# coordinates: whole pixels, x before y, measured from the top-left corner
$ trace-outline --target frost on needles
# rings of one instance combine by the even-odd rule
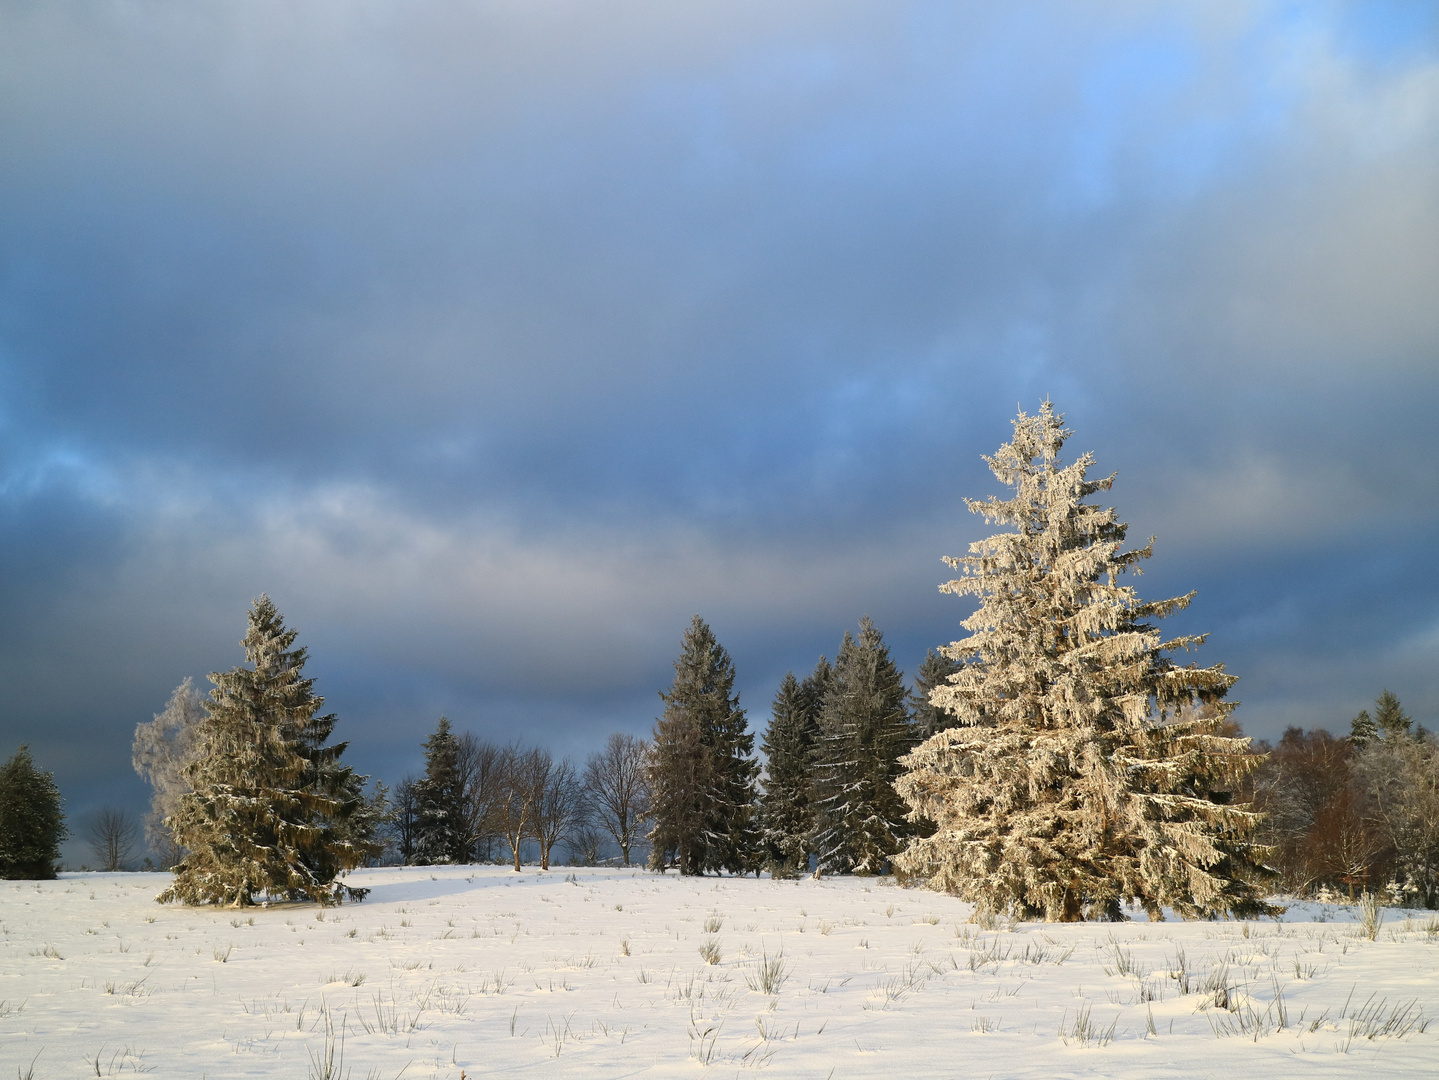
[[[1166,905],[1185,918],[1269,914],[1275,910],[1262,901],[1262,885],[1271,875],[1253,838],[1259,817],[1250,806],[1229,801],[1260,759],[1226,719],[1235,706],[1223,699],[1236,679],[1221,667],[1179,666],[1168,654],[1201,645],[1202,635],[1165,640],[1153,622],[1187,606],[1193,595],[1146,603],[1118,578],[1152,553],[1153,537],[1145,547],[1122,551],[1127,529],[1112,510],[1087,500],[1111,487],[1114,477],[1087,479],[1092,454],[1062,467],[1059,455],[1070,433],[1047,401],[1037,415],[1018,414],[1012,441],[985,459],[998,479],[1013,490],[1008,499],[965,500],[972,511],[1011,529],[970,545],[970,556],[945,560],[961,574],[940,589],[981,599],[979,609],[962,624],[971,635],[941,650],[963,666],[929,694],[932,704],[954,716],[955,726],[935,733],[902,759],[906,771],[896,784],[914,819],[934,822],[934,834],[914,840],[894,861],[901,872],[917,875],[994,913],[1056,921],[1122,918],[1121,903],[1135,900],[1155,919]]]

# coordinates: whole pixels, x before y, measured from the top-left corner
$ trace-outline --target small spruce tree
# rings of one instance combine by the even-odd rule
[[[811,757],[818,729],[816,697],[812,688],[800,683],[790,671],[785,677],[773,701],[771,720],[762,743],[766,766],[759,811],[762,854],[766,867],[775,878],[792,878],[808,869],[814,818],[812,799]]]
[[[943,650],[966,665],[946,684],[931,691],[931,702],[954,716],[959,726],[938,732],[908,755],[899,789],[917,817],[928,817],[938,826],[932,836],[915,839],[896,862],[901,869],[992,911],[1055,921],[1122,918],[1121,901],[1138,901],[1154,919],[1166,905],[1185,917],[1270,913],[1258,886],[1272,876],[1253,837],[1260,815],[1230,797],[1262,757],[1249,753],[1249,740],[1225,732],[1232,705],[1222,700],[1235,679],[1216,667],[1177,666],[1167,653],[1200,645],[1202,636],[1164,640],[1152,622],[1188,605],[1192,595],[1145,603],[1117,578],[1151,554],[1152,546],[1122,552],[1126,530],[1113,511],[1087,501],[1114,479],[1089,480],[1090,454],[1062,467],[1059,454],[1069,433],[1046,401],[1037,417],[1019,413],[1013,441],[985,460],[1013,497],[967,502],[972,511],[1015,529],[975,542],[967,558],[946,560],[963,575],[940,588],[981,598],[980,608],[962,623],[971,635]]]
[[[378,853],[378,846],[340,838],[336,824],[356,809],[349,793],[350,782],[335,758],[322,743],[335,724],[333,715],[319,715],[324,700],[313,692],[313,680],[302,677],[308,650],[292,648],[298,633],[287,628],[272,601],[262,594],[253,604],[243,645],[251,667],[240,666],[209,676],[215,687],[198,735],[201,749],[183,774],[189,788],[166,823],[186,855],[174,868],[174,882],[157,897],[160,902],[217,903],[248,907],[260,897],[337,903],[346,895],[359,900],[365,893],[337,881],[338,875]]]
[[[463,793],[459,767],[459,745],[446,718],[440,717],[435,733],[424,742],[426,775],[415,786],[417,820],[414,861],[422,865],[466,862],[469,847],[464,822]]]
[[[660,870],[674,862],[685,875],[724,870],[739,874],[755,867],[758,843],[755,815],[755,780],[759,767],[753,756],[753,737],[733,689],[735,674],[732,660],[703,619],[696,615],[683,637],[681,654],[675,661],[675,677],[669,692],[660,692],[666,708],[656,724],[649,770],[652,797],[651,866]]]
[[[1387,739],[1404,737],[1412,734],[1412,718],[1404,710],[1397,696],[1386,688],[1375,701],[1374,723],[1377,730]]]
[[[894,784],[902,771],[900,759],[915,743],[912,719],[908,711],[902,674],[893,662],[880,632],[864,617],[858,638],[846,631],[824,694],[813,758],[816,854],[824,871],[881,874],[912,831]]]
[[[1379,728],[1366,708],[1361,711],[1351,722],[1351,731],[1348,739],[1355,749],[1362,749],[1379,737]]]
[[[15,880],[54,879],[60,854],[59,847],[67,834],[62,811],[62,800],[51,773],[36,768],[28,748],[22,745],[0,769],[0,879]]]

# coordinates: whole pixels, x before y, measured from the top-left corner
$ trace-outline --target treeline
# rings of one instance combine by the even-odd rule
[[[1267,756],[1253,778],[1252,794],[1257,806],[1265,815],[1259,836],[1272,847],[1271,861],[1280,874],[1279,886],[1290,894],[1328,899],[1368,892],[1381,894],[1389,903],[1439,908],[1439,739],[1412,721],[1395,695],[1385,689],[1375,703],[1374,713],[1364,710],[1351,723],[1348,736],[1336,736],[1324,729],[1288,728],[1276,746],[1260,745]]]
[[[573,862],[595,863],[603,846],[612,843],[626,866],[636,845],[647,845],[651,869],[677,868],[682,874],[767,872],[782,878],[817,868],[834,872],[881,873],[915,830],[894,787],[903,755],[946,722],[928,703],[927,691],[958,669],[955,663],[931,651],[918,679],[919,693],[911,698],[879,630],[863,619],[857,636],[846,633],[832,665],[824,656],[802,682],[789,672],[777,691],[759,759],[745,711],[738,702],[733,661],[703,619],[696,615],[684,636],[671,687],[661,693],[664,706],[649,742],[618,732],[579,769],[542,748],[497,744],[454,732],[444,717],[424,744],[425,772],[398,783],[392,797],[390,837],[397,860],[417,864],[509,861],[519,870],[523,845],[534,844],[542,868],[548,868],[557,844],[564,843]]]
[[[918,678],[919,695],[911,699],[880,632],[865,618],[856,637],[847,631],[832,665],[824,656],[802,681],[789,672],[776,693],[762,747],[765,763],[763,777],[746,719],[734,690],[734,662],[702,618],[696,615],[684,636],[671,688],[662,694],[665,708],[656,725],[648,772],[652,790],[651,868],[677,867],[682,873],[767,871],[781,878],[810,870],[880,874],[918,828],[895,788],[904,756],[937,725],[926,692],[957,670],[957,664],[931,652]]]
[[[1091,496],[1110,489],[1114,477],[1090,480],[1091,454],[1060,462],[1068,430],[1047,401],[1037,415],[1018,414],[1013,439],[986,460],[1009,496],[969,502],[970,509],[1009,529],[973,543],[941,590],[978,599],[964,638],[928,654],[910,696],[879,630],[866,620],[802,678],[789,673],[777,690],[759,751],[736,691],[734,661],[698,615],[687,628],[650,742],[617,733],[580,768],[540,747],[488,743],[440,724],[424,744],[425,772],[389,790],[343,764],[345,746],[303,670],[307,656],[266,596],[250,609],[245,665],[214,675],[208,700],[183,683],[162,715],[136,729],[134,765],[155,787],[146,835],[175,873],[161,900],[239,904],[304,897],[327,904],[362,892],[343,885],[345,871],[380,859],[431,864],[504,858],[519,869],[525,845],[537,845],[544,866],[562,843],[581,861],[595,861],[607,837],[626,861],[647,842],[649,867],[686,873],[895,873],[974,902],[977,918],[1124,919],[1124,905],[1191,918],[1275,914],[1267,893],[1386,892],[1392,901],[1439,905],[1439,751],[1388,692],[1354,721],[1346,738],[1291,729],[1275,748],[1255,747],[1240,731],[1226,697],[1237,676],[1173,659],[1202,645],[1203,636],[1164,637],[1156,623],[1188,605],[1194,594],[1147,602],[1121,582],[1154,548],[1124,549],[1127,526]],[[25,759],[15,768],[32,790],[38,773]]]
[[[396,786],[389,822],[392,851],[401,863],[422,865],[495,861],[499,850],[520,870],[524,844],[534,842],[542,869],[548,869],[557,845],[565,843],[573,860],[588,864],[598,863],[605,838],[614,841],[626,866],[649,813],[648,750],[645,742],[623,732],[610,735],[603,749],[590,756],[581,772],[567,759],[556,761],[549,750],[516,743],[504,746],[478,739],[470,733],[456,735],[444,717],[425,744],[425,775],[406,779]]]

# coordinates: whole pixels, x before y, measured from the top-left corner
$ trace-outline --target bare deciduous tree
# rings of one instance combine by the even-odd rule
[[[137,724],[132,745],[132,764],[136,772],[150,783],[153,790],[151,808],[144,818],[145,837],[163,868],[172,867],[184,854],[184,848],[177,843],[165,819],[174,813],[189,787],[184,777],[184,769],[200,755],[201,722],[207,714],[206,700],[187,677],[173,692],[165,709],[150,721]]]
[[[548,870],[552,848],[569,833],[583,817],[583,793],[577,774],[569,760],[565,759],[546,768],[540,782],[540,792],[537,801],[532,834],[540,846],[541,869]]]
[[[489,861],[496,832],[494,824],[494,806],[499,788],[498,783],[500,765],[504,757],[504,750],[491,742],[477,739],[472,733],[466,732],[457,738],[456,764],[461,793],[462,815],[461,827],[471,858]]]
[[[102,870],[112,872],[121,870],[133,855],[139,831],[132,815],[126,811],[105,806],[91,817],[85,829],[86,841]]]
[[[494,795],[490,804],[490,827],[509,845],[515,871],[521,871],[521,849],[524,841],[533,836],[537,805],[543,793],[545,780],[552,765],[552,759],[548,751],[511,744],[500,752],[495,768]]]
[[[403,865],[411,865],[415,855],[419,822],[419,806],[416,788],[418,778],[408,775],[396,785],[392,802],[394,816],[392,824],[395,846]]]
[[[1391,874],[1405,902],[1432,908],[1439,906],[1439,740],[1422,730],[1417,734],[1380,722],[1383,737],[1368,744],[1359,755],[1358,770],[1370,797],[1371,819],[1392,853]]]
[[[599,864],[600,849],[605,839],[604,833],[590,824],[587,819],[582,819],[565,839],[569,849],[572,865],[595,866]]]
[[[650,792],[646,768],[648,743],[627,733],[611,733],[603,749],[588,758],[584,775],[584,789],[590,818],[611,835],[620,848],[623,865],[630,866],[630,850],[650,814]]]

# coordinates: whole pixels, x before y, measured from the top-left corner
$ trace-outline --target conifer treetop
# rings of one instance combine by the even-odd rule
[[[990,522],[1015,528],[972,543],[969,556],[943,559],[962,576],[939,585],[942,592],[982,597],[980,609],[960,623],[971,635],[938,650],[956,662],[981,662],[981,669],[959,671],[930,693],[931,703],[968,725],[986,719],[1043,719],[1063,723],[1080,720],[1086,703],[1054,701],[1048,709],[1037,709],[1032,692],[1084,671],[1106,670],[1110,683],[1107,696],[1130,726],[1147,723],[1151,695],[1157,696],[1161,716],[1196,698],[1216,703],[1236,680],[1221,667],[1179,669],[1155,653],[1194,650],[1208,635],[1187,635],[1164,641],[1150,622],[1187,607],[1195,593],[1158,601],[1140,601],[1134,589],[1117,581],[1126,570],[1142,575],[1142,561],[1152,556],[1154,536],[1142,547],[1122,551],[1128,526],[1118,520],[1116,510],[1084,501],[1112,487],[1116,473],[1094,481],[1085,476],[1095,457],[1087,452],[1065,467],[1058,461],[1065,441],[1072,434],[1047,400],[1036,415],[1018,414],[1013,440],[985,459],[996,478],[1014,490],[1010,498],[965,499],[967,507]],[[1013,673],[1029,672],[1012,686],[993,685],[998,662]]]

